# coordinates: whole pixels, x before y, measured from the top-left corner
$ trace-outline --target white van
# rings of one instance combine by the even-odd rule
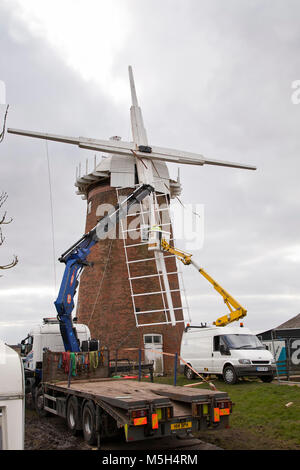
[[[199,327],[187,326],[183,334],[181,346],[181,356],[184,361],[190,365],[198,372],[202,374],[212,374],[224,379],[225,383],[230,384],[236,383],[239,377],[246,376],[257,376],[264,382],[272,382],[276,369],[276,363],[272,355],[252,332],[247,328],[239,326],[211,327]],[[184,371],[185,376],[189,379],[193,379],[195,375],[192,370],[181,362],[181,367]]]

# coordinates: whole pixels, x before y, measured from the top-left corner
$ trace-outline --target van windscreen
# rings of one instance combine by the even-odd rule
[[[223,337],[225,341],[229,348],[230,349],[266,349],[263,345],[255,335],[237,334],[230,334],[228,335],[224,335]]]

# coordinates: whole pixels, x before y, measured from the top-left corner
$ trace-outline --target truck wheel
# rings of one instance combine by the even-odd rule
[[[260,378],[264,383],[268,383],[272,382],[274,378],[273,375],[269,376],[265,375],[267,376],[260,376]]]
[[[73,396],[72,396],[68,399],[67,406],[67,410],[66,415],[67,425],[69,429],[73,435],[77,435],[79,431],[80,426],[79,405],[77,397]]]
[[[87,401],[84,406],[82,414],[82,423],[84,439],[89,445],[93,445],[95,444],[97,439],[96,430],[96,417],[95,408],[92,402],[91,401]]]
[[[44,400],[43,391],[41,386],[38,387],[36,387],[35,394],[35,400],[34,402],[36,411],[40,418],[41,417],[45,417],[51,414],[45,410],[44,407]]]
[[[223,371],[223,377],[225,384],[233,385],[234,384],[237,382],[237,376],[235,371],[233,367],[231,366],[226,366]]]
[[[193,371],[189,367],[185,366],[184,370],[184,374],[187,379],[189,380],[193,380],[195,377],[195,375]]]
[[[35,384],[34,383],[31,387],[31,390],[29,394],[27,395],[30,396],[31,401],[30,406],[31,409],[35,409],[35,404],[36,388],[37,388]]]

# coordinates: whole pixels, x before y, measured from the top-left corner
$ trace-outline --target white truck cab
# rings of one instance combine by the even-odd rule
[[[226,384],[235,384],[240,376],[257,376],[264,382],[272,382],[276,368],[276,364],[273,356],[249,329],[241,326],[230,326],[218,327],[214,326],[210,327],[205,326],[197,327],[186,327],[182,337],[181,350],[181,358],[190,365],[198,372],[202,374],[212,374],[223,378]],[[193,371],[182,364],[186,378],[193,379],[194,375]]]
[[[65,350],[59,326],[59,321],[55,318],[44,318],[43,323],[35,326],[31,329],[27,337],[22,342],[22,352],[24,356],[24,365],[25,369],[33,371],[40,368],[43,358],[43,353],[44,349],[48,349],[54,352],[61,352]],[[78,338],[80,342],[87,340],[90,340],[90,331],[87,325],[74,323],[76,329]]]
[[[26,338],[21,342],[22,346],[21,352],[23,357],[23,361],[25,372],[25,379],[26,393],[31,392],[34,397],[35,392],[35,388],[41,377],[41,373],[43,357],[43,353],[45,349],[55,352],[60,352],[65,351],[58,320],[55,318],[44,318],[42,324],[37,325],[32,328]],[[74,323],[74,327],[76,330],[78,339],[81,345],[83,341],[90,341],[90,331],[87,325]]]
[[[24,429],[25,409],[24,402],[25,398],[24,371],[21,359],[18,353],[6,345],[4,342],[0,341],[0,450],[24,450]]]

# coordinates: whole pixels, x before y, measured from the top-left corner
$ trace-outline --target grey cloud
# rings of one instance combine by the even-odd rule
[[[299,263],[287,260],[285,250],[298,244],[300,227],[299,218],[299,126],[300,107],[291,103],[291,82],[300,78],[299,35],[298,19],[300,7],[298,1],[226,1],[184,1],[174,0],[166,2],[127,0],[134,24],[121,52],[114,57],[113,74],[121,80],[127,80],[127,65],[133,64],[138,94],[150,142],[203,153],[208,157],[257,164],[257,172],[211,167],[180,169],[184,187],[183,202],[205,203],[205,243],[202,250],[196,250],[194,255],[207,270],[248,309],[247,324],[257,330],[272,327],[299,312]],[[114,133],[128,138],[129,120],[129,88],[128,93],[128,108],[119,108],[100,90],[76,76],[47,44],[32,38],[22,25],[12,19],[10,11],[2,8],[0,36],[1,45],[0,68],[7,85],[10,104],[9,126],[39,130],[62,134],[108,137]],[[8,209],[15,222],[7,228],[7,242],[1,251],[1,257],[9,257],[14,251],[21,257],[18,267],[1,278],[1,288],[41,285],[53,286],[51,238],[45,143],[9,135],[0,147],[1,169],[1,187],[9,193]],[[88,154],[67,146],[50,143],[49,148],[54,193],[56,257],[84,231],[85,205],[74,193],[75,165]],[[212,288],[187,269],[185,279],[195,322],[213,320],[225,311],[221,300],[214,292],[211,297],[195,297],[196,292],[210,295]],[[49,293],[42,301],[25,297],[23,303],[1,301],[1,319],[39,321],[44,311],[51,312],[53,299]],[[61,266],[57,263],[57,279],[61,274]],[[177,168],[170,164],[171,171],[175,174]],[[8,330],[3,328],[4,339]]]

